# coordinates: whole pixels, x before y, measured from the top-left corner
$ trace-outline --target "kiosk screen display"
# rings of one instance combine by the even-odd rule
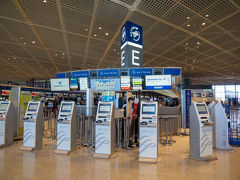
[[[30,103],[28,109],[28,111],[37,111],[38,105],[38,103]]]
[[[71,112],[72,110],[72,104],[70,103],[63,103],[62,105],[61,112]]]
[[[199,114],[208,114],[205,104],[196,104],[197,108]]]
[[[143,104],[142,107],[142,114],[149,114],[154,115],[156,112],[156,104]]]
[[[8,106],[8,103],[1,103],[0,106],[0,111],[6,111]]]
[[[105,113],[110,114],[111,110],[111,104],[100,104],[99,109],[99,113]]]

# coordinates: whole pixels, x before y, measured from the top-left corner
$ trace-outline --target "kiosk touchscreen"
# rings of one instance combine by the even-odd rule
[[[55,152],[55,153],[60,154],[68,154],[76,148],[76,141],[77,139],[76,134],[77,122],[76,105],[74,101],[62,101],[60,107],[59,113],[57,121],[57,148]]]
[[[217,149],[227,150],[231,150],[232,149],[229,145],[228,140],[228,122],[230,121],[226,116],[225,111],[220,102],[215,102],[213,101],[208,107],[211,117],[214,123],[213,130],[213,147]]]
[[[21,148],[21,150],[26,150],[31,151],[35,149],[39,149],[42,147],[43,135],[43,125],[44,121],[43,110],[43,106],[41,102],[39,101],[29,101],[25,115],[23,119],[24,132],[23,137],[23,145]]]
[[[158,154],[158,103],[156,102],[141,102],[140,118],[139,135],[140,139],[139,144],[139,161],[142,162],[157,162]]]
[[[0,104],[0,147],[7,145],[9,145],[13,143],[14,133],[14,108],[13,104],[9,101],[1,101]]]
[[[98,106],[96,118],[95,135],[95,152],[94,157],[101,158],[109,158],[112,153],[113,153],[114,147],[114,132],[113,113],[113,102],[105,102],[99,101]]]
[[[190,107],[190,156],[192,159],[201,160],[205,161],[216,160],[216,157],[212,156],[213,143],[212,140],[212,127],[214,123],[211,121],[209,113],[205,102],[193,102]]]

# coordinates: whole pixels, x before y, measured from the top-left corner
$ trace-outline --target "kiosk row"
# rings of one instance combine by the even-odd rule
[[[205,161],[215,159],[212,155],[213,143],[215,148],[229,149],[228,145],[227,128],[227,119],[218,117],[218,116],[225,117],[224,111],[220,103],[212,104],[207,108],[206,104],[201,102],[195,102],[191,105],[190,112],[190,157],[194,159],[204,160]],[[147,102],[143,101],[140,106],[139,133],[139,162],[157,162],[158,157],[159,131],[158,104],[157,102]],[[95,123],[95,152],[94,157],[103,158],[109,158],[114,151],[115,144],[114,139],[115,130],[114,117],[114,109],[113,102],[105,102],[99,101]],[[57,145],[55,153],[62,154],[67,154],[76,149],[77,134],[76,129],[77,124],[76,105],[74,101],[62,101],[61,103],[57,121]],[[20,150],[26,150],[30,151],[39,149],[42,147],[43,135],[43,123],[44,125],[43,108],[40,101],[29,101],[23,121],[24,125],[23,144]],[[12,103],[5,101],[7,102],[0,102],[0,146],[13,144],[14,109]],[[212,119],[211,119],[208,108],[212,114]],[[213,140],[212,136],[214,136],[214,144]],[[215,129],[213,127],[215,123]]]

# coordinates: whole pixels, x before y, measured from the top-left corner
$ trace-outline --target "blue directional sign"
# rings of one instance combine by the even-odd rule
[[[56,76],[56,78],[66,78],[66,73],[57,73]]]
[[[180,76],[181,74],[181,68],[164,68],[164,74],[168,74],[174,76]]]
[[[133,68],[135,69],[129,69],[129,75],[132,76],[137,76],[148,75],[152,75],[152,68],[143,68],[139,69]]]
[[[76,71],[72,72],[72,78],[86,77],[89,77],[89,71]]]
[[[136,43],[134,44],[142,45],[142,27],[133,23],[129,21],[126,21],[125,25],[122,27],[121,32],[121,47],[125,42],[129,41],[128,42]]]
[[[98,77],[104,77],[115,76],[119,76],[119,69],[104,69],[102,70],[98,70]]]

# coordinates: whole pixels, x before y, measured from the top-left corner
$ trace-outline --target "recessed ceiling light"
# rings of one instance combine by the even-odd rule
[[[116,49],[113,50],[116,51]]]
[[[207,14],[204,16],[209,17],[209,15]]]
[[[95,37],[98,35],[94,34]]]
[[[100,30],[103,28],[101,27],[97,28]]]
[[[16,59],[14,56],[13,59]]]
[[[20,37],[20,39],[23,39],[23,37]]]
[[[200,43],[201,42],[197,42],[198,46]]]
[[[194,68],[195,67],[191,67],[192,71]]]
[[[46,1],[48,0],[43,0],[44,3],[48,2]]]
[[[33,44],[35,44],[35,41],[32,41]]]
[[[185,44],[188,45],[188,43]]]
[[[85,30],[86,31],[88,31],[87,27]]]
[[[194,64],[196,61],[197,60],[193,60]]]
[[[65,53],[62,53],[62,55],[65,55]]]
[[[56,57],[58,54],[55,54]]]
[[[204,22],[203,21],[202,26],[205,26],[207,24]]]
[[[6,58],[9,60],[11,58]]]
[[[22,43],[25,45],[26,43],[27,42]]]
[[[108,33],[105,33],[105,35],[108,35]]]
[[[187,27],[190,27],[190,24],[187,24]]]
[[[188,19],[190,19],[189,15],[187,18]]]

